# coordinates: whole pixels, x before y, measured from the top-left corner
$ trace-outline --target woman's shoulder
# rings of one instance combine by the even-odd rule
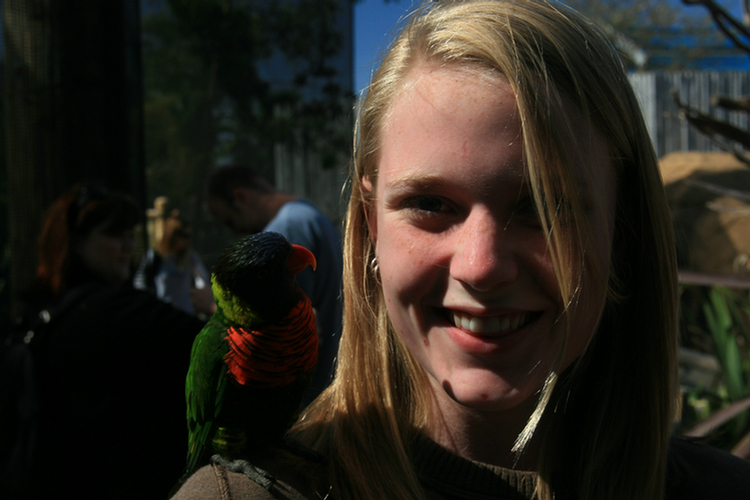
[[[265,452],[251,462],[244,460],[225,460],[215,456],[210,464],[203,467],[191,475],[171,500],[217,500],[221,499],[244,500],[306,500],[323,497],[312,492],[314,489],[310,483],[310,474],[316,474],[321,463],[313,455],[301,456],[286,448],[274,449]]]
[[[690,498],[695,500],[720,498],[726,500],[750,498],[750,461],[741,458],[716,448],[681,438],[674,438],[670,445],[667,470],[666,491],[666,499]]]
[[[285,482],[274,478],[270,479],[270,484],[265,486],[252,479],[238,467],[231,470],[218,463],[213,463],[203,467],[194,473],[170,500],[299,500],[308,500],[305,496]]]

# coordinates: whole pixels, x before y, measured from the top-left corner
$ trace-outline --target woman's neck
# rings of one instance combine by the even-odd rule
[[[440,445],[458,455],[471,460],[508,468],[523,470],[536,470],[540,441],[538,437],[542,429],[539,428],[521,454],[514,453],[512,449],[518,436],[524,428],[536,404],[536,399],[525,402],[521,405],[508,410],[498,411],[481,411],[461,405],[442,392],[434,395],[435,402],[430,426],[427,431],[428,435]]]

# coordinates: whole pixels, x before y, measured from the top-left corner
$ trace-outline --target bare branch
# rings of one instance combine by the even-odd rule
[[[736,47],[750,54],[750,44],[740,38],[743,37],[747,40],[750,39],[750,32],[748,28],[737,20],[713,0],[682,0],[683,4],[688,5],[702,5],[708,10],[715,23],[718,27],[732,42]]]
[[[685,433],[685,436],[692,437],[703,437],[716,428],[722,425],[749,408],[750,408],[750,396],[747,396],[716,412],[706,419],[702,421]]]
[[[725,96],[712,96],[710,105],[720,107],[729,111],[733,111],[750,112],[750,97],[745,97],[737,99]]]
[[[713,193],[722,196],[727,196],[732,197],[746,203],[750,203],[750,195],[743,192],[721,186],[716,184],[694,179],[686,178],[685,182]]]
[[[740,144],[746,149],[750,149],[750,133],[747,131],[713,117],[687,105],[682,103],[677,92],[673,90],[672,96],[681,113],[687,121],[705,135],[714,138],[723,137]]]

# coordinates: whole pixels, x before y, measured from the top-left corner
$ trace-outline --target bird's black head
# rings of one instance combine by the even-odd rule
[[[217,302],[225,309],[233,306],[227,303],[239,299],[240,306],[249,308],[253,315],[265,321],[272,321],[277,317],[284,315],[299,298],[295,275],[308,265],[315,265],[315,261],[310,252],[300,247],[293,246],[280,234],[273,232],[261,232],[242,238],[226,249],[216,262],[212,269],[213,277],[221,289]],[[220,303],[223,298],[226,304]]]

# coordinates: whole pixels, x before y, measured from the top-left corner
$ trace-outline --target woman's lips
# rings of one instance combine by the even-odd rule
[[[538,317],[540,313],[536,313],[530,312],[483,317],[474,316],[464,312],[460,312],[452,310],[448,310],[448,316],[453,325],[477,335],[495,335],[508,333],[523,327]]]
[[[457,347],[466,353],[482,356],[493,356],[505,353],[505,355],[516,355],[515,347],[536,337],[531,333],[537,330],[527,331],[528,327],[543,316],[543,311],[533,311],[477,316],[461,311],[450,309],[443,309],[443,317],[452,327],[445,330],[448,336]]]

